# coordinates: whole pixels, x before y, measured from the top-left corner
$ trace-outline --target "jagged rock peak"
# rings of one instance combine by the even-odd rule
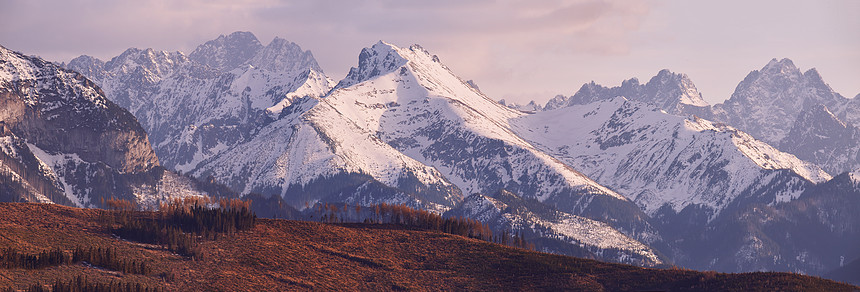
[[[767,65],[762,68],[761,72],[786,74],[787,73],[793,74],[794,73],[800,73],[800,71],[795,65],[791,59],[785,58],[778,60],[777,58],[773,58]]]
[[[228,71],[236,68],[245,63],[257,54],[264,47],[254,34],[250,32],[237,31],[225,36],[221,34],[218,38],[206,42],[198,46],[189,56],[192,60],[209,66],[219,71]]]
[[[659,105],[665,109],[666,108],[677,103],[701,107],[705,107],[709,105],[702,97],[690,78],[686,74],[680,73],[673,73],[667,69],[663,69],[646,84],[646,96],[653,98],[652,102]],[[622,88],[626,85],[622,82]],[[630,86],[635,86],[637,82]]]
[[[169,74],[179,65],[189,61],[188,57],[183,53],[178,51],[173,52],[163,51],[156,51],[151,48],[144,49],[134,48],[129,48],[121,54],[113,58],[109,61],[104,63],[104,67],[106,71],[124,70],[131,70],[136,67],[141,67],[158,76],[165,76]]]
[[[822,79],[816,70],[810,70],[803,74],[790,59],[778,60],[774,59],[761,69],[752,71],[740,82],[729,100],[722,104],[714,107],[719,114],[715,119],[728,123],[768,143],[776,144],[787,135],[798,115],[804,108],[818,104],[825,105],[839,115],[844,116],[844,105],[849,101],[831,89]],[[849,118],[844,120],[853,122],[854,119]]]
[[[559,95],[552,99],[544,106],[544,110],[550,110],[568,106],[585,104],[613,98],[619,96],[623,96],[629,99],[640,101],[655,105],[672,114],[695,114],[700,115],[707,111],[708,104],[702,97],[689,77],[685,74],[674,73],[666,69],[662,69],[645,84],[641,84],[637,78],[625,79],[620,86],[609,88],[592,82],[584,84],[573,96],[567,97]]]
[[[323,72],[321,68],[310,51],[303,50],[298,44],[291,42],[279,37],[275,37],[267,46],[263,48],[247,62],[252,66],[274,72],[294,73],[304,71],[309,68],[319,72]]]
[[[104,68],[105,62],[97,58],[90,56],[86,55],[82,55],[73,59],[64,67],[72,69],[82,74],[91,78],[100,80],[104,74]]]
[[[392,71],[406,64],[407,59],[399,53],[400,49],[393,45],[380,40],[370,48],[363,48],[359,56],[359,62],[358,67],[352,67],[347,75],[335,88],[341,88],[346,87],[368,80],[372,78]],[[424,49],[414,44],[410,49],[415,48]]]

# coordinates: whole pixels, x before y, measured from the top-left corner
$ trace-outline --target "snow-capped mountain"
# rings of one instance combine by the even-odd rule
[[[297,98],[324,95],[332,86],[331,82],[323,73],[309,51],[304,51],[296,44],[276,38],[264,48],[252,33],[237,32],[202,44],[189,57],[180,52],[160,52],[150,49],[142,50],[133,48],[105,63],[91,57],[82,56],[71,61],[68,67],[88,75],[105,90],[106,96],[133,113],[149,133],[156,152],[166,167],[186,172],[195,169],[200,162],[252,137],[261,127],[278,117],[281,109]]]
[[[843,122],[832,113],[825,105],[819,104],[807,108],[799,114],[787,136],[780,141],[780,149],[792,153],[796,153],[799,158],[821,165],[827,171],[836,174],[849,170],[860,168],[860,128]]]
[[[202,163],[194,174],[211,175],[241,191],[280,194],[293,204],[323,199],[307,197],[299,192],[320,180],[333,183],[329,178],[337,176],[349,177],[361,174],[408,194],[418,194],[420,200],[450,207],[462,200],[462,193],[493,193],[503,188],[518,192],[524,196],[557,205],[568,212],[598,216],[602,220],[617,222],[629,231],[647,232],[644,216],[632,203],[550,156],[536,149],[511,131],[508,120],[525,114],[497,104],[453,74],[438,59],[419,46],[402,48],[380,42],[361,51],[358,64],[325,98],[303,98],[284,108],[278,120],[261,129],[255,138]],[[617,204],[632,210],[617,218],[588,204],[598,200],[601,206]],[[341,192],[331,192],[340,198],[346,195]],[[349,193],[360,194],[351,187]]]
[[[207,66],[220,72],[227,72],[240,67],[246,63],[250,59],[255,57],[264,47],[252,33],[238,31],[227,35],[221,35],[217,38],[200,45],[189,55],[190,59]]]
[[[417,161],[436,169],[464,193],[493,193],[501,189],[506,189],[525,197],[556,205],[563,211],[581,215],[596,216],[592,219],[619,222],[627,232],[646,232],[644,218],[635,213],[617,217],[607,214],[601,205],[621,208],[633,206],[625,198],[602,186],[556,159],[540,151],[514,133],[507,121],[525,114],[497,104],[456,76],[433,55],[417,45],[405,49],[381,42],[360,53],[359,64],[321,103],[331,107],[354,124]],[[592,206],[591,201],[600,201]]]
[[[145,205],[155,204],[156,200],[175,195],[199,195],[185,179],[175,174],[163,171],[143,129],[131,114],[105,98],[101,90],[82,75],[35,57],[28,57],[0,46],[0,98],[3,108],[0,118],[0,173],[2,177],[2,199],[6,201],[30,201],[49,202],[82,207],[103,206],[102,199],[113,197],[129,199]]]
[[[686,74],[679,74],[665,69],[660,71],[645,84],[640,84],[638,78],[633,78],[623,81],[621,86],[609,88],[599,85],[593,82],[584,84],[573,96],[558,95],[547,102],[543,109],[548,110],[556,109],[574,105],[580,105],[622,96],[630,100],[639,101],[654,105],[672,114],[681,115],[688,115],[692,114],[707,118],[711,116],[709,104],[704,100],[693,83]]]
[[[627,236],[605,223],[558,211],[533,199],[525,199],[505,190],[501,190],[491,197],[479,194],[474,194],[464,199],[462,203],[444,215],[449,216],[471,218],[484,222],[497,234],[518,234],[535,245],[538,250],[554,253],[558,253],[645,266],[652,266],[664,263],[653,250],[646,245]]]
[[[792,155],[781,152],[741,131],[696,117],[686,118],[668,114],[654,106],[618,97],[578,106],[572,106],[522,117],[513,121],[517,133],[540,148],[581,171],[598,182],[632,199],[650,215],[655,215],[662,209],[667,207],[676,214],[691,205],[707,210],[706,214],[712,219],[740,196],[761,192],[765,188],[780,188],[769,192],[765,202],[786,201],[796,198],[808,184],[827,181],[831,177],[817,166],[800,160]]]
[[[690,268],[730,272],[766,270],[821,274],[838,267],[841,258],[845,263],[859,256],[855,248],[860,242],[860,234],[852,208],[857,208],[860,172],[845,173],[833,178],[817,166],[780,151],[732,127],[698,118],[671,115],[652,105],[617,97],[584,105],[572,106],[521,117],[511,122],[516,132],[533,144],[581,171],[598,182],[632,199],[649,214],[664,241],[653,244],[675,264]],[[833,144],[837,149],[844,137],[851,137],[854,128],[841,122],[822,105],[807,109],[800,117],[791,137],[798,139],[797,146]],[[824,153],[837,153],[831,148],[823,148]]]
[[[806,108],[822,104],[839,113],[849,100],[832,90],[823,80],[815,68],[802,73],[790,59],[773,59],[760,70],[753,71],[747,75],[743,81],[739,83],[731,98],[723,103],[714,106],[715,119],[729,124],[752,135],[758,139],[777,146],[780,141],[787,136],[797,117]]]

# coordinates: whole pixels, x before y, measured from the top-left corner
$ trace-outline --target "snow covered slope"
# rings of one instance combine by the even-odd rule
[[[535,200],[524,199],[505,190],[501,190],[491,197],[479,194],[474,194],[464,199],[462,203],[444,215],[449,216],[473,218],[485,223],[497,234],[518,234],[531,243],[535,244],[537,249],[545,252],[558,253],[645,266],[654,266],[663,262],[650,247],[627,236],[605,223],[558,211]]]
[[[332,87],[332,82],[324,75],[310,52],[302,50],[295,44],[277,37],[264,48],[251,33],[237,32],[202,44],[189,57],[180,52],[158,52],[151,49],[142,50],[133,48],[105,63],[90,57],[83,56],[71,61],[68,67],[88,75],[105,90],[106,96],[132,112],[148,132],[157,154],[166,167],[183,171],[191,171],[202,161],[252,137],[260,128],[275,119],[282,108],[296,98],[323,95]]]
[[[448,70],[437,58],[418,46],[403,49],[381,42],[361,52],[359,64],[321,103],[333,109],[351,122],[415,159],[438,169],[466,193],[481,192],[490,193],[502,188],[508,188],[543,200],[566,189],[600,194],[623,200],[623,198],[533,147],[510,130],[508,120],[523,114],[500,105],[477,92]]]
[[[739,197],[767,191],[766,202],[786,201],[796,198],[808,184],[827,181],[831,177],[815,165],[799,160],[795,156],[781,152],[747,134],[729,127],[698,118],[686,118],[670,115],[653,106],[618,97],[580,106],[573,106],[522,117],[512,122],[517,133],[539,147],[598,181],[633,200],[649,214],[653,215],[666,205],[676,213],[691,205],[705,208],[711,220]]]

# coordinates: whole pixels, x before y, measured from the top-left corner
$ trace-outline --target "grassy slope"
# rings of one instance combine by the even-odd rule
[[[724,274],[674,270],[657,270],[533,252],[436,232],[403,229],[393,226],[353,224],[335,225],[283,220],[260,220],[253,230],[201,243],[203,254],[202,259],[192,260],[167,252],[156,246],[144,245],[115,238],[100,224],[99,216],[104,211],[40,204],[2,203],[0,207],[0,248],[13,247],[32,253],[57,247],[70,250],[77,245],[96,244],[116,248],[121,256],[148,259],[154,272],[146,276],[125,274],[78,264],[36,270],[0,269],[0,288],[11,286],[20,290],[35,282],[50,283],[58,278],[69,279],[77,275],[87,275],[90,280],[138,282],[171,290],[250,291],[312,289],[319,290],[514,290],[568,289],[598,291],[670,289],[675,290],[742,290],[853,291],[856,287],[818,278],[784,273]],[[173,281],[164,281],[159,275],[173,276]]]

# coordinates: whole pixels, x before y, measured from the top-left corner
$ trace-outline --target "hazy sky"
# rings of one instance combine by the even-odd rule
[[[834,89],[849,98],[860,92],[860,0],[820,1],[760,1],[740,0],[718,1],[601,1],[579,0],[566,1],[502,0],[498,1],[318,0],[299,1],[263,0],[133,0],[0,0],[0,44],[11,49],[57,61],[67,61],[78,55],[87,54],[108,60],[130,47],[190,52],[200,43],[237,30],[251,31],[266,45],[275,35],[290,40],[311,51],[328,75],[338,81],[356,63],[359,51],[381,39],[404,47],[417,42],[436,55],[463,79],[474,79],[484,92],[495,99],[544,102],[556,94],[572,95],[582,84],[593,80],[603,85],[614,86],[633,76],[644,82],[664,68],[688,74],[708,102],[717,103],[729,97],[737,84],[749,71],[761,68],[772,58],[790,58],[803,70],[815,67]]]

